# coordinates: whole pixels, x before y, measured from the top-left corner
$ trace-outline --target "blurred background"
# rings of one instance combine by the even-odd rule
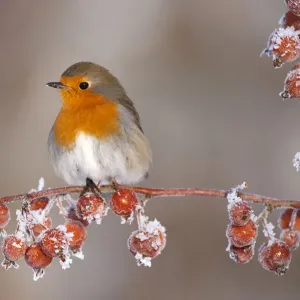
[[[282,101],[279,96],[289,65],[275,71],[269,58],[259,56],[285,8],[282,0],[245,1],[139,0],[105,0],[67,1],[12,0],[0,2],[0,88],[1,92],[0,127],[0,163],[1,169],[0,194],[7,195],[25,192],[36,187],[41,176],[45,177],[47,188],[65,184],[55,176],[48,160],[46,144],[48,133],[60,108],[58,92],[45,87],[46,82],[59,80],[60,74],[70,65],[83,59],[103,65],[118,77],[135,103],[141,116],[143,128],[151,143],[155,161],[150,177],[143,185],[155,187],[194,187],[228,189],[247,180],[249,186],[248,191],[273,197],[299,199],[300,189],[300,176],[292,166],[293,155],[300,150],[300,102],[296,100]],[[151,268],[137,267],[134,259],[127,249],[126,239],[135,226],[120,225],[119,218],[110,213],[101,226],[90,226],[88,239],[84,247],[85,259],[75,261],[70,270],[62,271],[57,261],[47,269],[45,277],[37,282],[32,281],[32,271],[21,261],[19,270],[0,270],[0,288],[3,299],[101,299],[105,300],[132,299],[231,299],[293,299],[299,295],[300,253],[295,251],[289,272],[283,277],[278,277],[264,270],[255,259],[247,265],[239,265],[230,260],[225,250],[227,243],[225,232],[228,221],[225,200],[213,198],[158,198],[148,203],[147,214],[158,219],[166,226],[168,233],[167,246],[161,256],[154,260]],[[10,206],[14,213],[19,204],[15,203]],[[271,218],[275,222],[278,215],[276,211]],[[264,240],[260,236],[257,246]],[[58,216],[57,223],[64,221]]]

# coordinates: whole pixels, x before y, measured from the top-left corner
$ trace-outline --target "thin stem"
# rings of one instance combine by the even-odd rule
[[[166,189],[160,188],[160,189],[140,187],[134,187],[122,185],[118,185],[118,189],[130,189],[136,192],[136,193],[148,196],[151,198],[157,197],[184,196],[202,196],[211,197],[226,198],[229,191],[224,190],[210,189],[193,188],[177,189]],[[66,187],[62,187],[50,189],[34,192],[27,194],[21,194],[12,196],[0,197],[0,203],[6,203],[15,201],[19,201],[27,197],[30,199],[42,197],[47,196],[54,196],[67,194],[74,193],[81,193],[85,187],[82,186],[70,186]],[[246,201],[268,205],[272,206],[274,208],[295,208],[300,209],[300,200],[292,200],[278,199],[254,194],[248,193],[238,192],[236,195]],[[105,186],[101,186],[101,193],[115,192],[115,189],[113,185],[107,185]]]

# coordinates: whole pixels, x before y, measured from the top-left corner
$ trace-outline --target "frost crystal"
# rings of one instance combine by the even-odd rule
[[[43,277],[45,273],[44,269],[34,269],[33,280],[36,281],[39,279],[43,278]]]
[[[9,260],[4,259],[1,264],[1,266],[5,268],[7,270],[11,268],[11,267],[15,267],[13,268],[17,269],[19,268],[19,266],[16,262],[12,261],[7,261]]]
[[[135,256],[136,262],[137,260],[137,265],[139,266],[143,265],[149,267],[151,267],[151,258],[149,257],[144,257],[142,254],[138,253]]]
[[[298,173],[300,170],[300,152],[296,153],[294,158],[293,161],[293,165],[296,169]]]
[[[102,221],[102,216],[99,214],[94,215],[92,218],[92,215],[90,220],[89,218],[87,219],[90,224],[93,219],[94,219],[97,225],[101,225]]]
[[[103,217],[107,215],[109,208],[110,207],[106,207],[103,212],[103,214],[97,213],[99,214],[93,215],[95,216],[89,216],[87,219],[87,220],[90,224],[93,220],[95,220],[96,224],[100,225],[102,221]],[[90,219],[89,217],[90,217],[92,218]]]
[[[287,39],[288,38],[294,40],[297,44],[296,48],[299,49],[300,39],[299,41],[299,36],[300,32],[295,30],[296,29],[292,26],[290,27],[284,28],[280,28],[275,31],[271,40],[271,43],[270,50],[274,49],[278,49],[281,44],[283,39]],[[288,45],[286,46],[287,50],[285,51],[288,51],[291,46],[290,44],[286,44]]]
[[[74,234],[73,232],[67,232],[67,229],[65,225],[58,225],[56,229],[63,232],[65,235],[66,240],[68,241],[72,241]]]
[[[43,177],[42,176],[39,180],[38,189],[36,190],[41,191],[43,190],[45,185],[45,181]]]
[[[131,212],[130,216],[124,217],[125,216],[121,216],[121,224],[127,224],[131,225],[134,220],[134,212]]]
[[[242,190],[247,187],[247,183],[245,182],[241,183],[243,184],[237,186],[237,187],[231,189],[230,193],[227,194],[228,206],[227,205],[228,210],[230,210],[232,206],[236,204],[237,203],[242,201],[242,198],[238,197],[237,192],[238,194],[238,191]]]
[[[31,209],[30,214],[32,218],[32,219],[30,223],[33,224],[43,224],[45,220],[45,210],[40,209],[38,210],[32,210]]]
[[[83,260],[84,259],[84,255],[82,249],[83,248],[78,249],[80,250],[72,251],[72,255],[78,258],[79,259]]]
[[[7,232],[3,229],[0,231],[0,239],[2,236],[3,240],[7,235]]]
[[[266,223],[268,222],[265,222],[265,226],[264,227],[263,232],[265,236],[266,237],[272,239],[276,238],[275,237],[274,226],[271,222]]]
[[[149,239],[149,236],[146,236],[145,232],[139,232],[135,237],[139,239],[141,241],[143,241]]]
[[[20,239],[24,239],[25,236],[27,240],[30,240],[31,238],[28,233],[27,229],[27,225],[28,219],[27,221],[26,215],[23,214],[21,210],[16,210],[17,220],[18,228],[18,232],[16,233],[16,237]]]
[[[45,185],[45,181],[43,177],[42,176],[39,180],[37,191],[36,189],[32,189],[27,193],[31,194],[29,193],[34,193],[38,191],[42,191],[43,190]]]
[[[64,256],[62,260],[62,257],[59,261],[61,266],[63,270],[70,268],[70,266],[73,261],[70,257],[70,253],[67,251],[63,251]]]
[[[159,235],[159,232],[165,233],[166,230],[157,219],[154,219],[154,221],[150,221],[145,224],[145,231],[151,234],[155,235]]]

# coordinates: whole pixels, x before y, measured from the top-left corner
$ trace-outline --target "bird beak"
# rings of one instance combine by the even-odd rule
[[[60,82],[50,82],[45,85],[47,86],[58,89],[69,89],[69,87]]]

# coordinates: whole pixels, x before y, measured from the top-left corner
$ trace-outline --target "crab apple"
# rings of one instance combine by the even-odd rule
[[[287,74],[284,85],[284,89],[280,94],[280,95],[283,99],[292,98],[300,98],[300,64],[298,64]]]
[[[98,225],[99,224],[100,224],[102,219],[106,214],[107,213],[106,204],[105,200],[99,196],[94,194],[95,193],[85,193],[85,194],[81,196],[77,202],[77,205],[76,205],[78,217],[88,221],[90,224],[94,219]]]
[[[294,250],[298,248],[299,247],[300,239],[300,232],[298,231],[288,229],[284,229],[281,233],[280,236],[280,240],[281,240],[287,244],[290,248],[290,249]]]
[[[42,223],[38,224],[32,224],[31,227],[31,231],[34,237],[38,237],[40,234],[46,230],[51,228],[52,226],[52,219],[49,217],[45,217]]]
[[[300,15],[300,1],[298,0],[285,0],[285,3],[287,7],[290,11],[296,15]]]
[[[29,210],[34,211],[40,210],[44,210],[48,204],[49,202],[49,198],[45,197],[41,197],[41,198],[32,199],[29,204]]]
[[[81,222],[77,221],[70,221],[65,224],[66,230],[67,233],[71,233],[72,235],[72,237],[69,242],[70,249],[75,250],[79,250],[82,246],[84,242],[86,239],[86,230],[84,226]]]
[[[299,36],[300,32],[295,30],[294,27],[289,27],[285,28],[280,28],[275,30],[271,35],[269,39],[267,47],[262,54],[273,55],[273,64],[275,68],[279,68],[285,63],[291,62],[296,60],[300,55],[300,41]]]
[[[299,30],[300,28],[300,17],[296,15],[290,11],[287,11],[281,18],[279,22],[280,27],[286,28],[289,27],[293,26],[296,29],[294,30]]]
[[[248,263],[254,256],[254,245],[255,244],[251,245],[239,248],[240,247],[236,247],[233,245],[231,245],[229,249],[229,255],[231,259],[237,263],[244,264]]]
[[[282,230],[285,229],[290,228],[291,218],[293,213],[293,209],[285,209],[281,214],[278,220],[278,225]],[[300,231],[300,211],[296,209],[297,213],[295,220],[294,227],[290,229],[292,229],[298,231]]]
[[[28,265],[34,269],[38,269],[45,268],[51,263],[53,258],[49,256],[46,255],[43,251],[40,243],[34,243],[28,247],[25,253],[25,260]]]
[[[252,212],[252,210],[249,204],[245,201],[241,201],[236,203],[229,209],[229,216],[231,223],[237,226],[242,226],[247,224],[250,219]]]
[[[277,274],[278,275],[284,275],[288,269],[291,259],[291,254],[290,249],[287,244],[283,242],[278,240],[275,240],[268,243],[263,244],[259,250],[259,254],[258,258],[260,262],[264,269],[271,271]]]
[[[256,239],[257,235],[257,227],[255,223],[251,220],[249,220],[249,221],[246,225],[242,226],[237,226],[232,224],[228,226],[226,233],[228,239],[230,243],[231,244],[237,247],[243,247],[248,246],[254,243]]]
[[[111,209],[118,215],[123,216],[129,216],[135,210],[138,203],[138,199],[136,195],[132,190],[128,189],[121,189],[113,193],[111,198],[110,205]]]
[[[4,203],[0,203],[0,230],[4,229],[8,224],[10,220],[10,212],[8,208]]]
[[[88,221],[81,218],[77,216],[76,211],[76,209],[74,207],[70,206],[67,210],[67,219],[81,222],[86,228],[89,224],[89,222]]]
[[[154,258],[159,255],[164,248],[166,243],[166,237],[165,233],[159,230],[158,229],[156,233],[152,233],[145,231],[138,230],[133,232],[130,236],[128,240],[128,247],[134,256],[138,253],[144,257]]]
[[[44,253],[50,257],[54,257],[59,256],[62,251],[63,250],[68,246],[68,242],[66,237],[65,232],[62,231],[58,229],[50,229],[46,231],[45,230],[43,237],[41,241],[41,247]]]
[[[4,238],[2,249],[3,253],[3,254],[8,261],[16,261],[22,258],[25,254],[26,248],[26,244],[25,239],[21,238],[16,237],[18,236],[13,235],[9,235]]]

